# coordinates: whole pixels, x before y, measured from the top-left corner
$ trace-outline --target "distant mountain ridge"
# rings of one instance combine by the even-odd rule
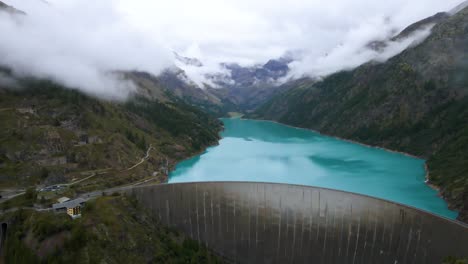
[[[204,74],[207,82],[201,87],[191,80],[183,70],[184,66],[178,67],[175,66],[162,72],[157,78],[164,82],[165,86],[174,91],[180,97],[184,98],[192,103],[216,114],[221,115],[231,112],[248,112],[253,110],[279,92],[284,90],[286,86],[280,86],[281,79],[286,77],[290,70],[288,64],[294,60],[288,57],[282,57],[278,59],[272,59],[263,64],[245,67],[235,63],[224,63],[220,64],[221,72]],[[203,67],[203,63],[196,58],[183,57],[174,52],[175,60],[187,67],[194,67],[198,68]]]
[[[13,7],[6,4],[1,1],[0,2],[0,11],[4,11],[11,14],[20,14],[25,15],[26,13]]]
[[[258,65],[249,67],[243,67],[235,63],[223,64],[223,67],[230,71],[231,78],[233,83],[230,82],[224,83],[221,81],[219,82],[220,86],[225,87],[233,86],[236,87],[249,87],[257,85],[268,84],[273,84],[281,78],[286,76],[290,69],[289,68],[288,64],[294,60],[287,58],[280,58],[278,59],[271,59],[266,63],[262,65]]]
[[[180,62],[186,65],[188,65],[198,67],[202,67],[203,65],[200,60],[196,59],[198,58],[193,58],[185,57],[180,55],[176,52],[173,52],[175,59]]]
[[[462,3],[457,6],[451,10],[449,12],[450,15],[454,15],[459,12],[466,8],[467,6],[468,8],[468,1],[466,1]]]
[[[213,82],[223,88],[212,89],[211,92],[221,96],[224,100],[229,101],[238,106],[238,111],[245,112],[252,111],[260,105],[265,102],[280,91],[284,90],[285,86],[280,86],[280,79],[286,77],[290,70],[288,64],[294,60],[287,58],[271,59],[266,64],[247,67],[242,67],[235,63],[229,64],[223,64],[223,67],[230,72],[230,77],[211,76]]]

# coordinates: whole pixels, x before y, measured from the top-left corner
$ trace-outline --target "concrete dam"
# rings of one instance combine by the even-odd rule
[[[235,182],[191,183],[169,184],[139,187],[125,191],[134,196],[160,220],[162,224],[172,227],[201,242],[229,261],[236,263],[420,263],[441,263],[449,256],[461,258],[468,257],[468,226],[413,208],[388,201],[352,193],[314,187],[267,183]]]

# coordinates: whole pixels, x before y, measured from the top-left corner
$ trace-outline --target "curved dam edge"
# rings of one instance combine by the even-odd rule
[[[431,213],[393,202],[354,193],[316,187],[270,183],[242,182],[196,182],[142,186],[125,191],[133,195],[164,224],[173,227],[204,244],[227,259],[237,263],[413,263],[441,263],[447,256],[468,257],[468,226],[462,223],[437,216]]]

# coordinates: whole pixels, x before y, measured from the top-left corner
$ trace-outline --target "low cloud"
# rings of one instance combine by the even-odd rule
[[[51,0],[47,3],[37,0],[2,0],[8,4],[24,11],[28,14],[16,19],[0,11],[0,31],[3,37],[0,43],[0,65],[8,65],[16,74],[50,78],[64,84],[104,98],[123,99],[134,89],[131,83],[123,82],[112,72],[130,70],[146,71],[158,75],[163,69],[174,66],[173,50],[184,56],[199,58],[203,63],[204,67],[185,67],[187,74],[195,83],[203,84],[205,74],[222,70],[218,63],[235,62],[245,66],[264,63],[273,58],[278,58],[288,52],[299,55],[299,60],[291,64],[293,76],[321,76],[343,69],[355,67],[369,60],[383,60],[400,52],[415,40],[422,39],[429,31],[421,32],[404,41],[391,43],[383,54],[361,48],[371,41],[387,39],[410,24],[441,11],[448,11],[463,0],[407,0],[381,1],[359,0],[352,1],[342,0],[291,0],[287,2],[266,0],[198,0],[149,1],[145,0],[108,0],[92,1],[70,0]]]
[[[12,77],[1,72],[0,73],[0,87],[16,88],[18,87],[18,83],[17,83],[16,79],[12,78]]]
[[[376,50],[369,48],[367,44],[371,41],[373,34],[365,35],[368,33],[365,29],[359,32],[350,32],[344,44],[339,45],[323,56],[306,56],[301,59],[290,64],[291,71],[287,77],[282,80],[307,76],[314,78],[320,78],[341,70],[345,70],[352,69],[370,61],[384,62],[390,58],[395,56],[411,46],[419,44],[423,41],[430,35],[433,24],[428,26],[415,32],[406,38],[394,41],[390,40],[386,41],[386,47],[381,51]]]
[[[108,99],[124,99],[134,88],[130,82],[121,80],[114,72],[125,70],[142,70],[157,74],[172,63],[172,57],[169,49],[154,40],[147,37],[143,32],[139,32],[122,21],[122,15],[116,10],[114,2],[109,0],[101,1],[66,1],[47,4],[37,1],[31,1],[13,6],[26,12],[26,16],[16,16],[13,20],[11,15],[0,11],[0,31],[4,37],[0,43],[0,63],[11,68],[16,75],[23,76],[32,76],[51,79],[73,88],[78,88],[87,93]]]
[[[370,60],[381,60],[396,55],[407,47],[414,40],[423,39],[428,32],[417,34],[401,42],[392,42],[383,54],[363,49],[370,41],[387,39],[411,24],[439,12],[448,11],[463,0],[407,0],[381,1],[359,0],[352,1],[342,0],[294,0],[288,1],[254,0],[202,0],[198,1],[180,0],[169,1],[123,0],[120,5],[125,11],[127,22],[136,25],[144,25],[144,30],[161,37],[173,48],[182,55],[200,59],[206,67],[181,66],[187,71],[187,75],[198,83],[206,82],[202,74],[214,70],[220,62],[235,62],[243,66],[266,63],[269,59],[278,58],[289,52],[297,55],[298,61],[290,65],[293,69],[291,76],[299,77],[305,75],[313,77],[322,76],[340,70],[355,67]]]

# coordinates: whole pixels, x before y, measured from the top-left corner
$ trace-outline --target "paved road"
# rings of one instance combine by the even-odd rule
[[[157,179],[156,177],[152,177],[142,181],[136,182],[129,185],[111,188],[110,189],[100,190],[95,191],[79,195],[77,198],[79,197],[87,200],[101,196],[104,194],[108,195],[117,192],[121,192],[125,190],[130,189],[135,186],[144,184],[148,182],[153,181]],[[97,172],[98,170],[96,170],[89,176],[71,183],[63,184],[57,184],[49,186],[35,189],[38,191],[42,189],[51,188],[54,186],[64,187],[68,187],[81,182],[89,179],[96,176],[108,173],[109,168],[100,170]],[[0,204],[15,197],[25,194],[25,189],[17,189],[5,194],[0,200]],[[148,160],[150,156],[150,152],[153,148],[151,144],[146,152],[146,155],[137,163],[129,168],[123,171],[127,171],[135,168],[140,165],[144,162]],[[37,211],[46,211],[52,208],[43,209],[35,208],[26,208],[29,209],[33,209]],[[18,208],[11,208],[3,213],[13,210],[18,210]]]
[[[130,189],[136,186],[143,185],[151,181],[153,181],[157,179],[156,177],[151,178],[124,186],[115,187],[103,190],[100,190],[82,194],[77,197],[78,198],[82,198],[86,200],[102,196],[103,194],[108,195],[110,195],[116,192],[122,192]]]
[[[53,211],[53,208],[45,208],[27,207],[15,207],[4,211],[0,212],[0,214],[4,214],[17,211],[21,209],[26,210],[34,210],[40,212]]]
[[[82,198],[86,200],[88,200],[102,196],[104,195],[102,194],[109,195],[110,195],[117,192],[120,192],[133,188],[132,184],[131,186],[117,187],[104,190],[96,191],[91,192],[79,195],[77,198]]]
[[[76,181],[71,183],[57,184],[40,188],[36,190],[42,189],[51,188],[54,186],[71,186],[79,183],[94,177],[97,175],[101,175],[106,174],[110,172],[111,168],[108,168],[104,169],[94,170],[91,175],[85,178]],[[123,170],[124,171],[128,171],[133,169],[137,167],[149,159],[150,151],[154,148],[152,147],[154,146],[150,145],[146,152],[145,156],[137,163],[132,166],[128,168]]]
[[[25,190],[23,189],[15,189],[17,190],[6,191],[2,192],[2,198],[0,199],[0,203],[2,203],[6,201],[21,195],[25,194]]]
[[[119,192],[119,193],[130,189],[138,185],[140,185],[156,179],[154,178],[150,178],[152,179],[147,179],[143,181],[124,186],[116,187],[103,190],[95,191],[87,193],[82,194],[75,198],[81,198],[87,201],[98,197],[103,196],[103,194],[108,195],[110,195],[114,193]],[[34,210],[39,212],[52,211],[53,211],[53,208],[47,208],[25,207],[20,207],[22,208],[14,207],[16,208],[11,208],[7,210],[0,212],[0,214],[3,214],[16,211],[20,209]]]

